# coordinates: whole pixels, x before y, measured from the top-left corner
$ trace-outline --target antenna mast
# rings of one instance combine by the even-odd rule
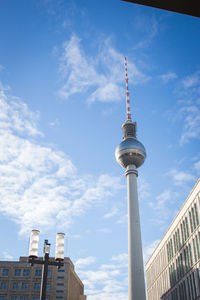
[[[129,93],[128,86],[128,79],[127,64],[127,59],[125,56],[125,73],[126,89],[126,113],[127,121],[131,121],[130,105]]]

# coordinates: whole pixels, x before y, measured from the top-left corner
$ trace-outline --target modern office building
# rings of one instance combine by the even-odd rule
[[[148,300],[193,300],[200,299],[200,179],[199,179],[171,224],[160,242],[149,259],[146,264],[146,270],[147,290]]]
[[[0,261],[0,300],[40,300],[40,288],[42,272],[42,266],[38,265],[31,266],[28,262],[28,257],[20,257],[19,261]],[[47,287],[47,291],[46,300],[54,300],[58,299],[69,300],[86,300],[86,296],[84,294],[84,286],[78,276],[75,272],[73,262],[68,258],[64,258],[64,266],[59,269],[54,266],[49,266],[48,273]],[[54,261],[54,258],[50,258],[50,260]]]

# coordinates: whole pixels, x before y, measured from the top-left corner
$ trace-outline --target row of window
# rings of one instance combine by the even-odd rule
[[[30,276],[30,269],[23,269],[25,270],[19,269],[15,269],[14,272],[14,276],[23,276],[25,277]],[[6,269],[2,269],[1,276],[9,276],[9,271],[11,270],[4,268]],[[41,277],[42,275],[42,269],[36,269],[35,272],[35,276],[37,277]],[[51,277],[51,270],[48,270],[48,277]]]
[[[12,290],[28,290],[29,288],[29,284],[26,282],[13,282],[12,286]],[[8,282],[0,282],[0,290],[7,290],[8,288]],[[40,290],[40,283],[36,282],[35,284],[34,282],[34,286],[33,289],[36,290]],[[50,283],[47,283],[46,290],[49,291],[50,289]],[[63,285],[61,284],[56,284],[59,285]]]
[[[187,215],[181,223],[180,225],[181,233],[181,237],[179,227],[176,231],[173,235],[173,236],[169,241],[167,244],[167,252],[168,262],[172,259],[174,255],[178,252],[188,238],[189,238],[190,232],[193,233],[195,229],[196,229],[200,222],[199,221],[199,212],[197,207],[197,203],[194,203],[194,204],[189,211],[189,215],[190,227],[189,227]]]
[[[174,261],[169,267],[169,272],[170,286],[171,286],[175,285],[177,281],[181,279],[185,272],[186,272],[190,269],[193,264],[193,260],[192,249],[190,243],[189,244],[185,246],[182,253],[177,257],[176,262],[176,266]]]
[[[183,281],[179,284],[177,288],[176,288],[171,292],[162,296],[162,300],[169,300],[167,299],[174,300],[189,300],[187,299],[193,300],[197,299],[198,295],[199,297],[200,283],[200,271],[198,268],[196,271],[192,273]],[[197,275],[196,277],[196,281],[195,279],[195,275]]]

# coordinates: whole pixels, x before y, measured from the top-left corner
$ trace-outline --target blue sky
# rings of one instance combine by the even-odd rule
[[[127,222],[126,181],[123,170],[117,165],[114,155],[115,148],[122,140],[121,126],[125,119],[125,97],[124,56],[127,56],[131,106],[133,119],[137,121],[138,138],[147,149],[147,159],[139,171],[138,183],[144,257],[146,259],[166,230],[199,177],[200,169],[199,139],[200,135],[200,24],[199,19],[182,15],[114,0],[105,1],[79,0],[56,1],[50,0],[26,1],[8,1],[0,1],[0,176],[0,259],[16,259],[21,255],[28,255],[28,242],[31,229],[35,228],[41,230],[40,247],[41,254],[43,241],[47,238],[52,243],[51,252],[53,257],[56,232],[63,231],[66,235],[66,256],[70,256],[75,264],[77,273],[85,284],[85,291],[89,300],[111,300],[127,299]]]

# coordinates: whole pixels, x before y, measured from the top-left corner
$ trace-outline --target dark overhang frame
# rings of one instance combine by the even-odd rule
[[[153,7],[166,10],[184,14],[197,17],[200,17],[200,4],[199,0],[121,0],[124,1],[142,5]]]

